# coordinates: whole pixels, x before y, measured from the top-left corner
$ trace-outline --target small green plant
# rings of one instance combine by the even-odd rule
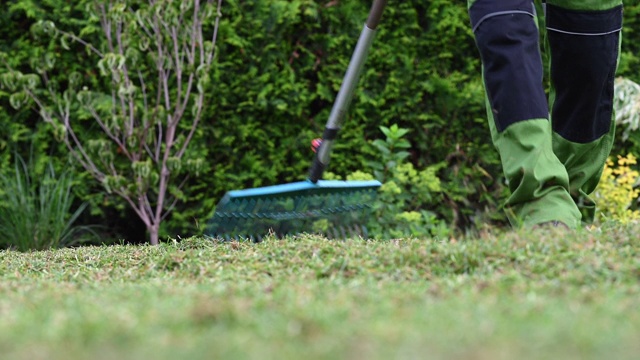
[[[406,237],[445,237],[450,234],[450,230],[444,221],[438,218],[431,209],[435,208],[439,195],[442,191],[437,173],[442,165],[438,164],[419,170],[408,160],[410,154],[407,150],[412,146],[404,137],[409,133],[408,129],[400,128],[395,124],[389,127],[381,126],[380,129],[386,138],[376,140],[371,143],[379,152],[381,156],[379,160],[370,162],[369,166],[373,169],[373,176],[362,172],[357,172],[348,176],[347,180],[363,180],[375,178],[383,183],[379,191],[379,196],[372,213],[372,218],[368,227],[370,236],[383,239]]]
[[[381,161],[375,161],[369,162],[369,166],[373,168],[375,177],[381,182],[385,182],[388,177],[392,177],[395,169],[409,157],[410,153],[407,151],[411,146],[410,142],[404,138],[409,133],[409,129],[399,128],[396,123],[390,127],[380,126],[380,130],[385,134],[385,139],[376,139],[371,144],[378,150],[381,155]]]
[[[21,157],[16,156],[14,174],[8,175],[0,175],[0,243],[6,247],[20,251],[39,250],[68,246],[88,240],[95,235],[91,227],[73,225],[85,209],[88,203],[81,204],[72,212],[74,204],[74,196],[71,190],[73,185],[74,179],[69,171],[65,171],[60,174],[56,174],[51,163],[47,165],[43,176],[35,175],[32,167],[28,166]]]
[[[640,181],[640,173],[631,167],[638,162],[633,154],[629,154],[624,157],[617,155],[617,164],[611,159],[607,159],[601,180],[594,194],[599,210],[597,214],[597,220],[600,222],[611,220],[618,221],[624,224],[640,220],[640,211],[632,209],[640,193],[637,187]]]

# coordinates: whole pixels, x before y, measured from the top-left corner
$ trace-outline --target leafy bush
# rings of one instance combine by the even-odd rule
[[[410,154],[405,150],[412,147],[405,137],[410,131],[394,124],[389,127],[381,126],[380,129],[385,136],[384,140],[379,138],[371,143],[378,150],[379,159],[368,164],[374,175],[361,171],[355,172],[347,176],[347,180],[366,180],[374,178],[383,183],[379,191],[378,198],[372,210],[371,220],[368,225],[369,236],[378,239],[386,239],[408,237],[447,237],[451,232],[444,219],[435,212],[442,197],[442,188],[437,173],[443,164],[429,166],[424,169],[416,169],[414,165],[406,160]]]
[[[632,209],[636,203],[640,190],[637,188],[640,184],[640,173],[631,167],[637,164],[636,158],[633,154],[629,154],[625,157],[617,156],[616,164],[612,159],[608,159],[605,166],[601,180],[594,194],[598,207],[597,216],[597,220],[601,222],[614,220],[626,224],[632,221],[640,221],[640,211],[636,209]]]
[[[0,242],[3,246],[21,251],[57,248],[84,242],[93,238],[94,233],[91,227],[75,224],[79,217],[86,208],[88,203],[82,203],[73,210],[75,203],[75,197],[71,191],[75,182],[72,172],[67,171],[57,174],[50,163],[46,168],[42,177],[36,174],[33,167],[26,164],[21,157],[16,157],[13,174],[0,174]]]

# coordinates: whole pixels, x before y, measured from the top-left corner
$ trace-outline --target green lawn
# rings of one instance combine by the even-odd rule
[[[0,352],[2,359],[210,359],[220,357],[238,359],[389,359],[393,358],[492,359],[637,359],[640,353],[640,227],[623,227],[590,232],[567,233],[547,229],[528,233],[485,234],[456,240],[408,239],[393,241],[332,241],[311,237],[282,240],[270,239],[260,244],[218,243],[196,238],[156,246],[120,246],[86,247],[32,253],[0,252]]]

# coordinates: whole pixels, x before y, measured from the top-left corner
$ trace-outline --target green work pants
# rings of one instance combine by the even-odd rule
[[[507,214],[513,226],[531,226],[545,222],[559,221],[572,228],[593,220],[596,205],[589,196],[597,186],[614,140],[613,101],[614,78],[618,60],[622,25],[622,0],[550,0],[544,5],[527,0],[469,0],[469,15],[482,62],[483,79],[486,91],[487,114],[493,143],[500,155],[503,169],[511,193],[505,204]],[[549,97],[543,83],[544,66],[548,66],[550,76]],[[548,54],[548,63],[542,63],[541,48]]]

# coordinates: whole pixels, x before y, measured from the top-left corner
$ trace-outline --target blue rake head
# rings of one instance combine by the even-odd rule
[[[332,238],[346,238],[354,236],[367,237],[366,222],[381,183],[377,181],[349,181],[321,180],[315,183],[307,181],[251,189],[228,191],[218,204],[213,217],[207,226],[207,235],[227,240],[242,240],[261,241],[263,237],[272,234],[279,237],[304,233],[316,233]]]

